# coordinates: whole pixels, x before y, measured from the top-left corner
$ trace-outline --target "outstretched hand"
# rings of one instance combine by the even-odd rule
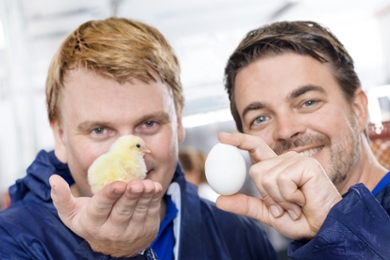
[[[54,204],[63,223],[75,233],[86,240],[94,251],[109,255],[116,257],[126,257],[133,256],[149,246],[157,234],[160,223],[160,211],[161,199],[163,195],[162,186],[158,183],[147,179],[141,181],[137,180],[126,183],[118,181],[108,185],[101,190],[92,197],[73,197],[70,191],[68,184],[58,175],[54,175],[49,178],[52,189],[51,194]]]
[[[219,133],[219,140],[223,143],[233,145],[249,152],[253,164],[250,170],[250,175],[262,198],[256,198],[241,194],[237,194],[229,196],[220,196],[217,200],[217,207],[224,210],[254,218],[272,227],[285,236],[295,240],[306,238],[313,238],[318,232],[331,208],[343,198],[339,193],[321,166],[315,159],[303,156],[295,152],[290,152],[277,156],[274,152],[260,137],[238,133]]]

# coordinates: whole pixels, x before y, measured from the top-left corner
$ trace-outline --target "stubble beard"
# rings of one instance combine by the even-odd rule
[[[361,156],[359,127],[355,119],[352,119],[350,122],[351,134],[345,136],[342,142],[334,145],[330,147],[330,166],[327,174],[330,178],[336,187],[339,188],[356,166]]]
[[[279,143],[274,150],[276,154],[280,155],[294,148],[312,145],[324,146],[322,148],[328,147],[330,156],[329,159],[329,163],[327,169],[323,166],[327,174],[337,188],[344,182],[349,174],[356,166],[361,155],[360,144],[360,136],[358,124],[356,118],[352,118],[349,122],[350,133],[341,138],[341,142],[336,144],[331,142],[330,138],[322,134],[310,135],[301,136],[293,141],[284,141]]]

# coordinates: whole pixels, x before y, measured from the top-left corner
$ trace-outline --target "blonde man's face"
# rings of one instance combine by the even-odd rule
[[[84,69],[78,69],[71,72],[66,76],[64,89],[62,91],[63,97],[60,104],[61,118],[61,125],[56,122],[51,123],[55,139],[55,154],[62,162],[67,163],[78,188],[80,195],[87,196],[92,195],[87,179],[87,172],[89,167],[96,158],[102,154],[107,152],[114,141],[121,136],[130,134],[139,136],[144,140],[147,147],[152,153],[145,155],[147,170],[147,178],[162,184],[163,188],[166,190],[173,176],[176,167],[178,150],[178,143],[184,139],[184,131],[181,121],[181,111],[176,112],[173,100],[166,85],[155,75],[157,82],[151,81],[147,83],[137,79],[121,84],[113,80],[105,78]]]

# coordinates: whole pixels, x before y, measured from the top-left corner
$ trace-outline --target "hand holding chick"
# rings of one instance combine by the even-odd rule
[[[146,171],[147,171],[144,159],[144,153],[149,153],[150,151],[146,148],[143,140],[137,136],[127,135],[119,138],[113,143],[108,152],[98,157],[92,164],[88,170],[88,181],[94,194],[106,185],[112,182],[117,181],[129,182],[134,179],[143,180],[146,176]]]

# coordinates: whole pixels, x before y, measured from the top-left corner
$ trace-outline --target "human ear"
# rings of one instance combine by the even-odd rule
[[[50,125],[53,133],[55,145],[55,147],[54,151],[57,158],[57,159],[63,163],[67,163],[66,146],[64,141],[65,137],[63,130],[58,120],[56,120],[52,122],[51,121]]]
[[[182,116],[183,104],[181,103],[177,108],[176,115],[177,113],[177,127],[178,141],[179,143],[183,141],[184,141],[185,137],[185,130],[182,121]]]
[[[366,129],[368,121],[368,100],[367,96],[364,91],[360,88],[359,88],[355,91],[353,103],[353,107],[354,113],[358,121],[360,131],[364,131],[364,129]]]

